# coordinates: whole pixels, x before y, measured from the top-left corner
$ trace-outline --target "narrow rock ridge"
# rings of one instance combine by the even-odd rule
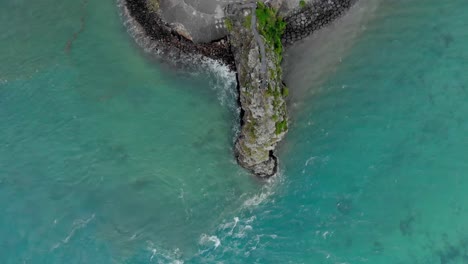
[[[258,33],[256,11],[257,4],[253,3],[240,5],[234,4],[227,7],[229,30],[228,38],[235,59],[242,112],[242,124],[241,131],[235,146],[235,153],[239,164],[256,175],[263,178],[275,175],[278,169],[278,160],[274,154],[277,143],[281,141],[287,132],[287,119],[286,104],[284,98],[285,88],[282,82],[281,57],[276,51],[274,45]]]
[[[242,11],[249,8],[251,16],[250,23],[250,28],[252,31],[255,40],[259,48],[261,66],[260,70],[261,74],[261,80],[263,88],[265,88],[265,84],[264,80],[267,78],[266,71],[267,66],[266,63],[266,51],[264,41],[258,32],[257,27],[257,18],[256,14],[257,2],[251,2],[249,3],[234,3],[226,8],[227,18],[228,19],[234,18],[240,14],[247,14]],[[244,20],[244,24],[248,21]],[[248,20],[248,17],[244,18]]]

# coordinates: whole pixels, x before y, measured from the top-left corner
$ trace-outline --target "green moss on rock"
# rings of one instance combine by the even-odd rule
[[[282,133],[283,132],[287,131],[288,127],[287,126],[287,121],[285,120],[283,120],[279,122],[276,122],[276,135],[278,135]]]
[[[252,14],[250,14],[246,16],[244,22],[243,21],[243,26],[248,29],[250,29],[252,24]]]
[[[305,0],[301,0],[299,3],[299,5],[302,9],[303,8],[307,5],[306,4]]]
[[[283,87],[282,92],[283,97],[288,97],[289,95],[289,89],[287,87]]]
[[[269,45],[271,45],[279,59],[281,62],[283,49],[281,38],[286,28],[286,23],[283,19],[278,13],[278,10],[268,6],[261,2],[260,1],[257,5],[256,13],[258,26],[257,26],[259,31],[265,38]]]
[[[233,27],[233,22],[230,20],[232,19],[226,18],[224,21],[226,28],[228,31],[232,31]]]
[[[159,0],[147,0],[146,4],[147,4],[148,9],[153,12],[155,12],[159,11],[160,7],[160,3]]]

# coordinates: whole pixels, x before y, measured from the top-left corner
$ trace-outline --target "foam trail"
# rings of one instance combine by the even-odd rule
[[[284,181],[284,175],[282,171],[279,171],[276,176],[268,179],[266,184],[264,185],[259,193],[245,200],[243,204],[242,209],[253,209],[268,200],[268,198],[272,196],[277,185]]]
[[[51,249],[51,251],[52,251],[58,248],[63,244],[67,244],[77,231],[81,229],[86,227],[90,221],[91,222],[95,217],[95,214],[92,214],[89,218],[82,220],[84,219],[78,219],[73,222],[72,229],[68,235],[62,241],[55,244]]]
[[[148,247],[147,245],[147,250],[151,252],[151,254],[149,258],[149,263],[165,263],[178,264],[182,264],[185,262],[182,260],[180,260],[181,256],[181,251],[177,248],[171,251],[169,250],[164,250],[160,248],[157,248],[152,241],[147,241]]]
[[[221,243],[220,239],[216,236],[209,236],[205,234],[202,234],[202,235],[200,238],[199,244],[203,245],[212,244],[215,250],[217,248],[221,245]]]

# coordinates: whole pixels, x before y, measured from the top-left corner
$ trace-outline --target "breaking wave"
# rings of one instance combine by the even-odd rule
[[[147,248],[145,248],[149,251],[150,255],[148,259],[148,263],[169,264],[183,264],[184,262],[181,258],[181,253],[179,249],[177,248],[173,250],[165,250],[155,246],[153,242],[151,241],[147,241]]]
[[[66,237],[59,242],[52,246],[51,251],[53,251],[57,249],[63,245],[63,244],[67,244],[77,231],[84,228],[95,218],[95,214],[92,214],[89,218],[83,219],[77,219],[73,222],[71,231],[70,231]]]
[[[213,262],[226,255],[241,256],[239,255],[248,256],[252,252],[269,241],[277,238],[277,234],[264,234],[259,230],[255,230],[255,227],[258,226],[258,210],[262,205],[273,202],[272,197],[278,187],[284,180],[283,174],[279,173],[276,177],[270,178],[258,193],[248,197],[244,200],[240,207],[232,213],[232,218],[223,220],[216,228],[212,234],[202,234],[200,237],[198,254],[194,257],[198,260],[208,262]]]

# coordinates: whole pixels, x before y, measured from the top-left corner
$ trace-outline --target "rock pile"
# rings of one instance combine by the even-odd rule
[[[285,21],[288,23],[282,39],[285,44],[291,44],[308,36],[315,31],[328,24],[340,16],[347,10],[348,10],[355,1],[351,0],[335,0],[333,1],[318,1],[310,2],[303,7],[299,7],[295,10],[291,12],[286,16]]]
[[[230,45],[225,38],[215,41],[207,43],[195,43],[180,34],[180,28],[172,26],[162,20],[158,10],[149,10],[147,0],[125,0],[123,8],[129,13],[130,17],[138,22],[145,32],[147,37],[151,38],[153,43],[158,48],[158,53],[165,54],[163,57],[174,61],[180,61],[188,57],[195,55],[200,55],[217,60],[219,60],[230,66],[234,71],[234,59],[230,49]]]

